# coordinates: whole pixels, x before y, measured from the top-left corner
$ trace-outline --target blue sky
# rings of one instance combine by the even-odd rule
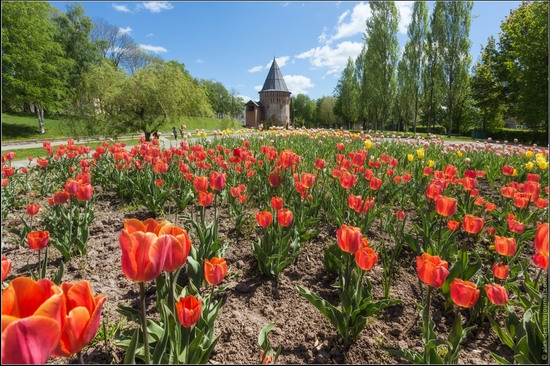
[[[87,15],[93,18],[100,17],[120,27],[122,32],[127,32],[143,48],[166,59],[182,62],[194,77],[217,80],[244,97],[258,99],[258,91],[263,84],[273,57],[276,56],[288,87],[295,94],[303,92],[314,98],[332,94],[337,81],[349,57],[355,57],[361,50],[366,19],[370,16],[370,10],[367,2],[284,2],[127,2],[82,2]],[[511,10],[520,6],[520,1],[475,1],[470,33],[473,61],[477,60],[481,47],[490,35],[498,35],[501,23]],[[397,1],[400,17],[398,38],[402,48],[407,40],[406,30],[411,18],[413,2]],[[68,2],[50,2],[64,11]],[[428,2],[430,13],[434,2]]]

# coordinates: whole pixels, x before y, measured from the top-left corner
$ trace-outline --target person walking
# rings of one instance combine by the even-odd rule
[[[173,127],[172,132],[173,135],[175,140],[177,140],[177,138],[178,134],[176,129],[177,128]]]

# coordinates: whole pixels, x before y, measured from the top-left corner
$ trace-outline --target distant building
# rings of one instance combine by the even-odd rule
[[[245,113],[246,127],[258,127],[261,123],[266,128],[272,126],[286,126],[290,125],[290,117],[291,93],[287,88],[283,76],[277,63],[275,57],[261,91],[259,92],[260,100],[256,101],[249,100],[245,106]]]

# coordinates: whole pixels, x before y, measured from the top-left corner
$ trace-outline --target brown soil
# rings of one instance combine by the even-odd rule
[[[315,237],[303,244],[297,263],[286,268],[281,275],[278,283],[260,276],[252,251],[252,242],[257,239],[251,215],[243,230],[246,234],[238,234],[229,227],[231,223],[226,210],[222,210],[220,220],[220,236],[230,244],[225,258],[231,267],[226,281],[230,285],[224,294],[225,302],[216,323],[216,333],[220,338],[209,363],[257,363],[259,355],[257,340],[260,329],[272,320],[278,325],[269,336],[273,349],[281,345],[283,349],[279,363],[396,363],[400,361],[385,351],[382,346],[420,350],[421,340],[417,320],[420,294],[413,253],[404,248],[390,294],[392,298],[401,300],[402,304],[387,309],[371,319],[357,341],[346,351],[334,327],[295,290],[296,285],[303,285],[332,303],[338,303],[338,291],[331,286],[337,278],[324,269],[323,256],[325,248],[335,241],[336,228],[325,228]],[[87,257],[73,259],[67,263],[63,280],[69,282],[85,279],[89,280],[95,292],[107,294],[108,298],[101,318],[108,329],[118,324],[128,326],[116,311],[117,304],[137,306],[137,286],[126,278],[120,268],[121,254],[118,239],[125,218],[135,217],[144,219],[153,215],[144,211],[130,211],[111,193],[98,188],[95,209],[96,218],[91,226]],[[512,355],[487,325],[475,327],[462,347],[460,362],[468,364],[495,363],[489,352],[494,352],[510,360]],[[3,253],[13,261],[13,267],[7,281],[19,276],[27,276],[36,263],[36,255],[25,248],[16,248],[13,233],[4,233]],[[121,363],[125,352],[116,348],[112,340],[106,343],[100,342],[86,348],[84,357],[87,363]],[[432,309],[437,332],[443,337],[447,335],[454,321],[452,313],[443,313],[443,296],[435,297]],[[382,297],[382,266],[376,266],[368,275],[374,286],[376,299]],[[23,207],[15,215],[12,211],[4,227],[16,227],[22,225],[16,217],[24,212]],[[155,315],[153,285],[149,283],[149,315]],[[53,272],[60,259],[55,250],[50,250],[50,267]],[[373,229],[369,236],[375,242],[383,237]],[[51,359],[51,363],[62,363],[66,360]]]

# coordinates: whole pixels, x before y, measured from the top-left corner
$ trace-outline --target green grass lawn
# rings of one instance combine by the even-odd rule
[[[17,141],[39,139],[82,137],[88,136],[80,121],[62,117],[54,118],[45,118],[45,126],[46,132],[43,136],[39,132],[38,120],[35,115],[11,114],[2,113],[2,140],[7,141]],[[188,131],[199,129],[212,130],[216,129],[237,128],[241,127],[240,123],[235,120],[221,120],[216,118],[202,117],[186,117],[177,122],[171,123],[167,123],[158,129],[165,136],[172,132],[172,126],[178,129],[181,124],[186,125]]]

